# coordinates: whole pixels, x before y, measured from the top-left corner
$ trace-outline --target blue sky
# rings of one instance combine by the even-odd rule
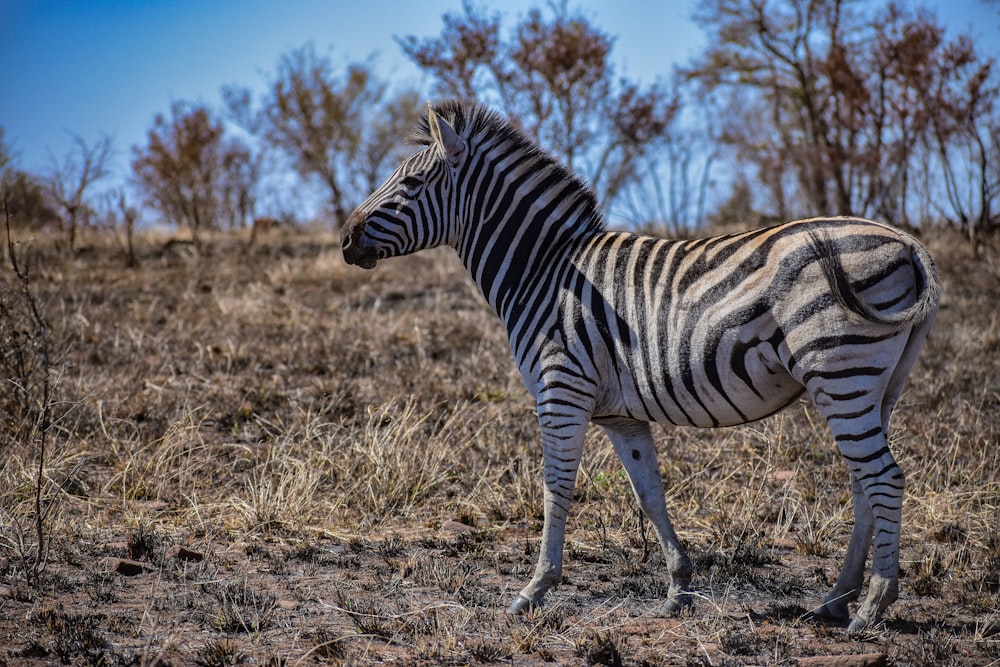
[[[318,1],[210,0],[0,0],[0,124],[5,130],[5,142],[16,150],[19,167],[39,174],[70,149],[72,131],[91,144],[103,134],[114,134],[117,153],[115,163],[118,179],[126,177],[132,146],[142,143],[156,113],[168,112],[172,100],[198,101],[219,108],[221,86],[238,83],[260,90],[282,54],[311,40],[320,53],[329,53],[335,64],[364,60],[375,53],[377,70],[387,81],[427,88],[419,73],[401,54],[393,36],[432,36],[441,32],[443,12],[460,10],[461,0]],[[619,73],[648,84],[698,53],[705,43],[702,33],[689,19],[696,0],[570,0],[569,8],[580,8],[596,25],[617,38],[613,54]],[[1000,17],[996,6],[980,0],[927,0],[952,33],[969,32],[985,52],[1000,57]],[[505,27],[509,27],[532,6],[544,6],[544,0],[489,2],[491,8],[506,13]]]

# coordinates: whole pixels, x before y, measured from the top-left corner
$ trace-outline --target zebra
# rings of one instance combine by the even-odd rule
[[[846,623],[853,636],[876,623],[898,595],[900,521],[905,479],[887,444],[889,418],[936,316],[941,290],[932,258],[918,240],[887,224],[851,217],[813,218],[735,234],[692,240],[670,240],[608,230],[591,188],[496,112],[483,105],[454,101],[427,107],[411,140],[421,147],[350,215],[341,229],[342,254],[347,263],[371,270],[381,260],[437,246],[452,246],[507,331],[510,348],[526,387],[535,399],[542,446],[544,522],[535,573],[507,610],[512,616],[541,605],[546,592],[561,581],[565,528],[589,422],[603,427],[628,475],[640,507],[656,530],[669,578],[662,614],[677,613],[692,605],[692,563],[678,539],[668,514],[650,422],[710,428],[743,424],[778,412],[804,393],[823,416],[850,471],[854,522],[841,573],[815,614]],[[869,551],[873,556],[868,594],[851,619],[848,603],[859,599]]]

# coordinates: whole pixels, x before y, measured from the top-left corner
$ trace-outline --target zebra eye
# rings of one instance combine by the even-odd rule
[[[408,190],[412,190],[417,188],[422,185],[422,179],[416,176],[407,176],[400,181],[402,187]]]

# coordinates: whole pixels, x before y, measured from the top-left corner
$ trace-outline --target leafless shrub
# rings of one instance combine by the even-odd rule
[[[0,494],[7,495],[0,518],[13,526],[12,534],[0,536],[0,546],[13,550],[19,556],[28,585],[36,585],[46,565],[50,546],[48,522],[64,485],[75,479],[75,474],[66,475],[60,484],[52,480],[49,460],[52,434],[70,409],[57,401],[58,371],[50,326],[32,284],[30,261],[19,254],[11,234],[10,214],[5,205],[7,259],[13,274],[13,282],[0,282],[0,425],[7,434],[8,457],[3,467],[14,473],[24,475],[18,483],[5,474],[1,478],[14,486],[0,485]]]

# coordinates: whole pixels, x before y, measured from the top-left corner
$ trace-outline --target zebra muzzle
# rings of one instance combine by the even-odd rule
[[[355,265],[365,269],[371,269],[376,266],[378,259],[377,249],[365,246],[362,239],[363,225],[359,224],[350,226],[350,220],[343,230],[341,242],[343,257],[348,264]]]

